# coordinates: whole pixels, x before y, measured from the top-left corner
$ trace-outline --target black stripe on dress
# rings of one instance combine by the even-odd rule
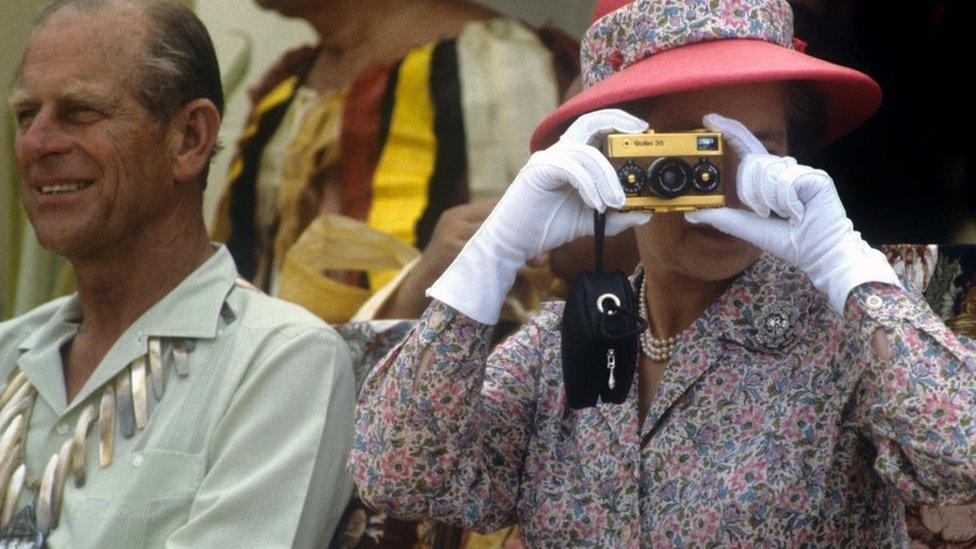
[[[429,242],[436,222],[445,210],[468,201],[468,191],[465,179],[467,166],[465,134],[464,129],[456,40],[445,40],[435,47],[431,61],[430,93],[434,108],[434,130],[437,141],[435,167],[428,185],[428,202],[427,207],[416,225],[415,231],[417,247],[422,250]]]

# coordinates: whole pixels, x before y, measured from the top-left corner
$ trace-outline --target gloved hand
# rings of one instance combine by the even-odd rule
[[[832,309],[842,315],[849,292],[861,284],[873,281],[902,286],[882,253],[870,247],[853,227],[845,212],[832,180],[826,172],[798,164],[793,158],[770,155],[756,137],[741,123],[710,113],[703,118],[704,125],[711,130],[723,133],[726,143],[741,157],[736,180],[739,199],[753,211],[723,208],[685,213],[687,220],[693,223],[707,223],[726,233],[742,239],[798,267],[809,277],[815,287],[827,295]]]
[[[593,209],[603,212],[608,208],[620,208],[624,203],[625,197],[615,170],[597,148],[601,135],[614,132],[637,133],[647,130],[647,123],[620,110],[610,109],[586,114],[576,120],[553,146],[532,155],[492,212],[449,267],[427,291],[427,295],[440,301],[484,324],[495,324],[505,298],[519,270],[529,259],[580,237],[593,234]],[[606,235],[612,235],[648,221],[651,215],[645,213],[627,213],[614,211],[607,215]]]

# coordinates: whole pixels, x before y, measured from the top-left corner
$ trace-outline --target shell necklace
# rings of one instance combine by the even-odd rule
[[[94,403],[88,404],[80,414],[71,439],[65,441],[59,452],[51,456],[40,480],[36,503],[36,528],[42,539],[57,526],[65,483],[72,476],[76,487],[81,488],[86,484],[86,440],[97,422],[99,433],[99,466],[104,469],[112,463],[114,434],[116,425],[121,436],[127,439],[146,426],[149,419],[148,388],[151,382],[153,396],[157,402],[162,399],[166,380],[163,357],[163,341],[151,336],[148,340],[148,353],[134,360],[104,386],[97,410]],[[26,486],[35,486],[37,481],[27,481],[25,460],[26,432],[37,395],[36,390],[18,367],[10,375],[0,398],[0,506],[0,538],[5,533],[13,518],[21,493]],[[195,340],[171,339],[169,343],[171,362],[177,376],[186,377],[189,372],[189,354],[194,348]]]

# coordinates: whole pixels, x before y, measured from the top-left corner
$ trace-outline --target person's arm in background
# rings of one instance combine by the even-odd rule
[[[417,319],[432,302],[425,292],[450,264],[488,216],[498,200],[488,199],[459,206],[446,210],[441,216],[434,228],[429,244],[409,271],[400,282],[393,294],[376,315],[376,319]]]

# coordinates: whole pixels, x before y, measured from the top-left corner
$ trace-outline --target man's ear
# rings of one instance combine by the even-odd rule
[[[216,107],[209,99],[198,98],[181,107],[172,120],[170,126],[173,178],[179,183],[194,182],[209,164],[218,136],[220,121],[220,115]]]

